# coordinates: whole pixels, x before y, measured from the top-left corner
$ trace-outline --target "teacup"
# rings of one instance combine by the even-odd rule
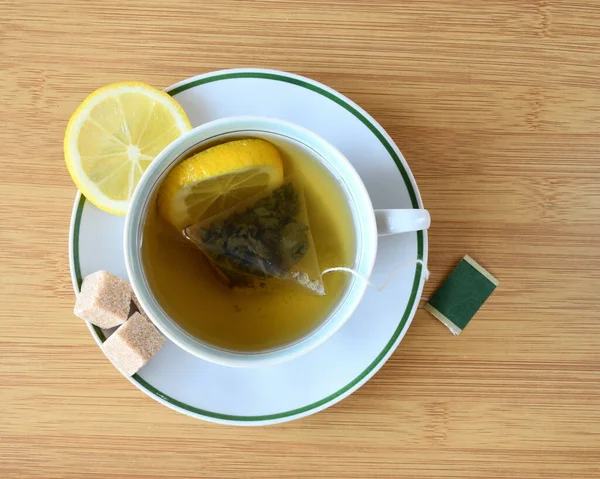
[[[371,276],[377,253],[378,236],[397,234],[427,229],[430,225],[430,214],[424,209],[398,209],[374,210],[368,192],[357,172],[343,154],[321,137],[303,127],[277,119],[257,117],[233,117],[214,121],[197,127],[176,140],[157,156],[143,176],[132,198],[125,226],[124,248],[126,265],[130,281],[142,308],[160,331],[181,348],[203,359],[226,366],[247,367],[283,362],[307,353],[326,341],[340,329],[357,308],[368,286],[367,279]],[[287,142],[295,148],[306,148],[339,182],[346,195],[356,229],[355,277],[351,280],[343,296],[319,327],[294,343],[274,350],[242,352],[221,349],[207,343],[188,333],[166,313],[154,296],[144,273],[141,250],[144,223],[152,197],[171,168],[192,153],[206,145],[236,137],[256,137],[280,143]]]

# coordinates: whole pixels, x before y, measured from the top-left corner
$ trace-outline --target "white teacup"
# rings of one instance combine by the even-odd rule
[[[326,341],[342,327],[358,306],[368,286],[366,282],[355,277],[350,282],[345,294],[318,328],[294,343],[274,350],[251,352],[239,352],[221,349],[206,343],[187,332],[167,315],[152,293],[144,273],[141,251],[143,228],[150,200],[163,179],[172,167],[205,144],[241,137],[263,138],[285,149],[300,149],[309,154],[327,168],[338,181],[347,198],[356,228],[356,240],[355,271],[364,278],[370,278],[375,262],[378,236],[428,229],[430,225],[430,214],[424,209],[400,210],[374,210],[367,191],[359,175],[343,154],[321,137],[304,128],[282,120],[258,117],[233,117],[218,120],[199,126],[176,140],[157,156],[143,176],[132,199],[125,226],[124,248],[127,271],[134,291],[145,312],[162,333],[183,349],[203,359],[227,366],[246,367],[282,362],[303,355]]]

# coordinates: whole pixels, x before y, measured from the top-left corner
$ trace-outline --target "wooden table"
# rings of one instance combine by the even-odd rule
[[[597,0],[559,1],[510,0],[370,1],[121,1],[52,1],[0,0],[0,478],[197,478],[599,478],[600,472],[600,5]],[[430,234],[430,295],[466,252],[497,276],[502,283],[461,337],[454,337],[424,310],[419,311],[404,341],[382,370],[354,395],[326,411],[295,422],[267,428],[237,428],[214,425],[183,416],[156,403],[125,381],[103,356],[81,321],[72,316],[74,297],[69,276],[67,238],[75,190],[63,162],[62,141],[66,123],[79,102],[95,88],[111,82],[136,79],[161,87],[202,72],[237,66],[258,66],[291,71],[324,82],[361,104],[386,128],[406,156],[434,222]]]

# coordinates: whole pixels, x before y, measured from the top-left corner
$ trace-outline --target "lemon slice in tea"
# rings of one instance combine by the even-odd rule
[[[142,174],[158,153],[183,133],[191,129],[190,122],[180,105],[169,95],[148,85],[136,81],[109,85],[97,90],[87,97],[71,117],[66,130],[64,141],[65,160],[71,176],[79,189],[94,205],[107,212],[119,215],[126,215],[129,201]]]
[[[172,169],[163,182],[159,190],[158,205],[161,216],[177,228],[181,229],[228,209],[243,201],[268,189],[280,186],[283,182],[283,165],[279,152],[275,146],[263,139],[244,139],[231,141],[207,149],[183,161]]]

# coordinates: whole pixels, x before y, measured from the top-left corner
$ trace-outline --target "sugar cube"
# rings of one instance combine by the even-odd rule
[[[121,325],[128,319],[131,306],[132,296],[131,288],[128,282],[106,271],[99,271],[89,275],[84,279],[81,290],[77,297],[74,314],[80,318],[104,329],[110,328]]]
[[[147,318],[141,314],[136,312],[103,343],[102,348],[105,354],[110,360],[124,375],[129,376],[134,374],[145,365],[160,348],[165,344],[165,340],[161,334]]]

